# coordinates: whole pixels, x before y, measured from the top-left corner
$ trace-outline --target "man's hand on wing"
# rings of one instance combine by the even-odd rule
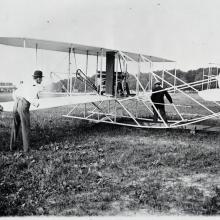
[[[38,103],[34,106],[38,108],[39,107],[39,103]]]
[[[38,103],[40,102],[33,102],[32,105],[36,107],[37,108],[38,108],[40,104]]]

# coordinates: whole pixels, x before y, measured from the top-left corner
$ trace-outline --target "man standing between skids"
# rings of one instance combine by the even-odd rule
[[[30,128],[30,114],[29,109],[31,104],[38,108],[39,104],[39,93],[42,89],[41,85],[43,75],[42,71],[38,70],[36,70],[33,75],[34,83],[29,85],[22,83],[17,90],[14,91],[13,96],[14,101],[15,101],[13,109],[13,122],[11,132],[10,146],[10,150],[14,150],[14,147],[16,139],[17,138],[20,125],[21,125],[22,136],[23,144],[23,149],[25,153],[29,150]]]
[[[167,122],[167,119],[165,110],[164,99],[164,95],[165,95],[169,102],[172,103],[173,103],[172,99],[168,92],[161,87],[161,85],[160,81],[156,81],[152,90],[152,92],[151,99],[154,104],[155,107],[153,107],[154,118],[153,119],[154,122],[157,122],[158,118],[158,114],[157,112],[158,110],[160,114],[164,121]]]

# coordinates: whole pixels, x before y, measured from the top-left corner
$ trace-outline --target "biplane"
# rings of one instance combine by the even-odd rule
[[[220,98],[219,79],[218,72],[215,76],[211,75],[195,82],[187,83],[177,76],[176,70],[171,71],[166,68],[167,64],[175,63],[175,61],[158,57],[136,53],[106,48],[69,43],[27,38],[20,38],[0,37],[0,44],[17,47],[32,48],[38,50],[47,50],[68,53],[69,57],[67,79],[67,85],[61,97],[44,98],[40,99],[40,106],[36,108],[32,106],[30,110],[34,110],[64,106],[71,106],[71,110],[66,113],[63,117],[86,120],[93,122],[98,122],[128,126],[143,128],[177,128],[197,124],[220,116]],[[174,103],[171,104],[165,103],[168,118],[168,122],[166,122],[155,107],[155,103],[151,101],[152,88],[155,80],[160,80],[164,89],[168,91],[174,98]],[[118,91],[122,75],[128,73],[133,78],[133,84],[132,93],[125,96],[121,96]],[[78,67],[73,71],[71,60],[71,55],[75,59],[78,54],[86,57],[86,62],[85,73]],[[90,56],[96,57],[96,71],[95,82],[88,77],[88,60]],[[85,84],[85,91],[82,93],[75,92],[74,85],[76,80],[79,80]],[[12,102],[1,103],[5,111],[12,111]],[[156,123],[153,122],[153,107],[157,112],[160,120]],[[153,67],[162,64],[163,68],[159,72]],[[201,85],[205,89],[201,91],[197,88]],[[143,74],[146,75],[145,80],[140,79]],[[91,88],[88,93],[86,88]],[[185,100],[180,103],[180,99]],[[215,88],[212,87],[215,83]]]

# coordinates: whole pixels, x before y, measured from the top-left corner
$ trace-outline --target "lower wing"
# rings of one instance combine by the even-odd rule
[[[59,97],[45,98],[39,99],[39,107],[37,107],[37,108],[32,105],[31,104],[30,110],[36,110],[52,108],[63,106],[78,104],[79,104],[104,101],[109,100],[113,100],[111,99],[113,98],[104,96],[96,95],[89,95],[83,94],[85,95],[69,96],[63,97]],[[1,102],[0,104],[3,108],[3,111],[9,111],[9,112],[13,111],[13,108],[14,102],[12,101],[8,102]]]
[[[202,98],[207,101],[220,101],[220,89],[218,88],[216,89],[209,89],[201,91],[198,92],[198,95]]]

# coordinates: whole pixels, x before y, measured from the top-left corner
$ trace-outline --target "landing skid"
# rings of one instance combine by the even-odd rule
[[[184,114],[180,115],[180,114],[176,107],[170,106],[174,108],[172,112],[176,119],[168,119],[168,124],[161,118],[157,123],[153,122],[153,114],[151,106],[151,102],[148,100],[144,100],[137,96],[120,99],[111,99],[98,102],[94,102],[75,105],[71,111],[67,114],[62,116],[67,118],[71,118],[84,120],[97,123],[105,123],[140,128],[144,128],[167,129],[183,129],[195,131],[199,130],[214,131],[219,131],[218,127],[214,128],[213,126],[201,125],[202,121],[216,117],[217,114],[212,114],[205,116],[201,115],[195,116],[195,114],[192,114],[193,118],[188,118],[184,117],[183,118]],[[220,114],[218,112],[218,117]]]

